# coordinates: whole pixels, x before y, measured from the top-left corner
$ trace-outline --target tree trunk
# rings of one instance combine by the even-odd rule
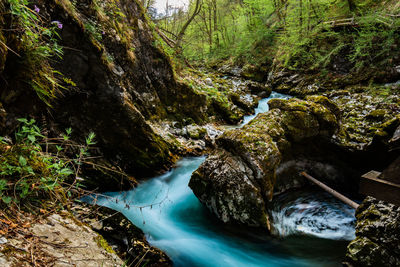
[[[352,13],[354,11],[356,6],[355,5],[354,1],[352,0],[347,0],[349,8],[349,9]]]
[[[195,8],[192,15],[191,15],[185,23],[180,31],[177,35],[176,45],[178,49],[181,45],[181,43],[186,30],[195,17],[200,13],[202,5],[202,0],[196,0],[196,3]]]

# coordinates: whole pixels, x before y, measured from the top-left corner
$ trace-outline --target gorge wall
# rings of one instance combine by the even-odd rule
[[[187,117],[199,122],[204,119],[205,98],[184,84],[176,81],[171,59],[166,55],[160,42],[153,34],[152,26],[139,3],[135,1],[83,1],[73,2],[62,0],[32,2],[43,24],[49,27],[56,21],[58,27],[58,45],[63,48],[62,59],[52,58],[48,60],[48,77],[58,78],[59,86],[53,99],[49,100],[51,107],[42,102],[38,91],[33,89],[29,80],[46,70],[32,65],[29,44],[25,41],[22,26],[15,26],[15,18],[5,10],[9,7],[9,3],[3,0],[0,6],[2,10],[0,36],[2,41],[0,47],[1,51],[0,68],[0,99],[3,122],[1,129],[2,134],[10,134],[16,127],[16,118],[30,116],[40,121],[55,136],[65,128],[72,127],[75,139],[81,140],[91,131],[96,133],[100,154],[129,173],[140,177],[152,175],[170,166],[174,159],[170,145],[160,136],[154,132],[146,120],[156,120],[171,117],[178,120]]]

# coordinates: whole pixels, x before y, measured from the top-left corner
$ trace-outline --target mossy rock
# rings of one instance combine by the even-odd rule
[[[207,133],[207,130],[205,128],[195,125],[191,124],[186,127],[187,132],[189,137],[193,139],[200,139],[204,138]]]
[[[257,95],[261,97],[269,97],[272,91],[272,88],[270,87],[268,87],[263,84],[256,82],[249,82],[247,86],[251,93]]]
[[[392,132],[400,125],[400,114],[392,118],[381,124],[380,127],[383,131]]]
[[[322,105],[329,109],[337,118],[338,119],[340,119],[342,114],[341,113],[340,108],[332,101],[326,97],[325,96],[317,95],[306,96],[305,100],[311,101]]]
[[[1,102],[0,103],[0,135],[2,136],[7,131],[9,127],[6,127],[7,115],[7,113],[3,106]]]
[[[269,112],[260,114],[249,123],[242,128],[227,131],[216,140],[217,147],[200,167],[192,176],[189,185],[197,197],[219,218],[225,222],[234,222],[248,225],[269,228],[269,220],[266,201],[271,200],[275,189],[278,168],[295,154],[302,154],[301,147],[306,151],[310,141],[315,142],[331,136],[338,129],[338,123],[335,115],[323,105],[313,102],[296,99],[284,100],[273,99],[269,103],[271,108]],[[332,104],[326,99],[320,98],[321,102]]]
[[[349,244],[346,256],[347,261],[354,266],[400,266],[400,252],[398,248],[400,241],[400,208],[385,202],[377,200],[371,197],[367,197],[359,207],[356,212],[357,223],[356,226],[356,239]]]
[[[265,80],[267,74],[268,74],[267,70],[263,70],[263,69],[255,65],[249,64],[245,64],[247,65],[244,65],[240,74],[242,77],[255,81],[261,82]]]
[[[195,194],[209,209],[213,211],[220,220],[224,222],[234,222],[253,226],[269,228],[269,223],[268,216],[264,208],[265,204],[260,189],[254,186],[253,182],[249,181],[245,174],[251,170],[234,156],[226,151],[218,151],[217,155],[210,156],[210,160],[206,162],[193,174],[189,184]],[[213,161],[214,157],[218,157],[222,161]],[[214,195],[214,198],[206,198],[210,195]]]
[[[96,207],[96,212],[91,212],[93,208],[87,206],[87,204],[76,205],[73,210],[78,219],[87,224],[91,224],[100,222],[100,226],[95,230],[100,234],[96,239],[98,245],[108,250],[112,247],[119,257],[124,260],[127,265],[130,266],[136,263],[138,258],[142,258],[142,262],[143,266],[161,267],[162,266],[172,266],[172,263],[167,254],[156,248],[149,245],[143,232],[132,223],[121,213],[117,213],[113,210],[105,207]]]
[[[212,111],[213,109],[212,115],[216,115],[215,114],[220,116],[222,120],[230,124],[236,124],[240,122],[244,115],[244,112],[239,109],[229,102],[223,102],[217,99],[213,98],[211,99],[211,103]]]
[[[317,134],[322,134],[328,136],[332,135],[338,128],[338,119],[332,111],[337,112],[338,109],[336,105],[330,101],[325,97],[322,96],[315,99],[320,102],[318,103],[293,98],[289,100],[273,99],[269,101],[270,109],[279,109],[286,112],[287,126],[292,130],[290,134],[293,139],[298,140],[315,134],[312,132],[319,128]]]
[[[292,87],[290,84],[288,84],[282,83],[284,84],[280,84],[275,87],[274,90],[280,93],[289,93],[289,92]]]
[[[384,119],[387,113],[386,110],[381,109],[377,109],[372,111],[366,116],[367,119],[372,120],[380,121]]]

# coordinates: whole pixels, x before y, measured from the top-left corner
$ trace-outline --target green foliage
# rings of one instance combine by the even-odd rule
[[[23,124],[20,130],[15,133],[17,143],[23,143],[30,142],[31,145],[35,144],[37,139],[35,138],[39,137],[44,138],[44,137],[40,132],[40,128],[35,125],[35,121],[34,119],[28,120],[24,118],[21,118],[17,120],[22,123],[24,123]]]
[[[278,0],[274,1],[258,0],[229,1],[225,0],[204,0],[202,10],[188,29],[185,35],[183,49],[185,57],[193,61],[217,61],[227,60],[231,63],[242,65],[249,63],[254,64],[270,64],[274,61],[275,66],[296,70],[313,69],[322,70],[330,66],[334,59],[339,56],[347,59],[354,66],[354,70],[359,71],[364,67],[374,64],[378,67],[387,64],[389,59],[393,57],[393,48],[398,46],[399,38],[395,31],[400,25],[400,20],[384,14],[391,13],[395,14],[399,11],[400,5],[393,6],[394,1],[378,1],[362,0],[358,1],[338,0]],[[186,16],[178,12],[158,22],[160,26],[176,34],[176,30],[186,20]],[[354,26],[332,27],[332,21],[354,18]]]
[[[35,6],[36,10],[32,10],[29,6],[29,1],[25,0],[8,0],[10,7],[11,15],[13,16],[12,25],[14,31],[18,32],[22,45],[22,59],[28,66],[31,71],[31,75],[29,78],[29,84],[43,102],[50,106],[51,99],[55,98],[58,90],[64,87],[60,85],[60,78],[62,74],[54,70],[49,63],[49,59],[55,57],[61,59],[63,54],[62,47],[57,43],[60,38],[58,31],[63,27],[59,21],[47,22],[41,17],[39,8]]]
[[[69,127],[66,132],[56,143],[54,143],[57,153],[51,153],[47,151],[43,151],[41,144],[46,143],[46,149],[49,145],[47,138],[43,136],[39,128],[35,124],[35,120],[19,119],[21,123],[21,127],[15,134],[16,145],[9,145],[3,141],[0,142],[0,197],[1,201],[0,206],[7,205],[15,205],[28,204],[35,207],[40,207],[44,201],[50,200],[54,204],[65,204],[71,194],[69,191],[72,187],[77,188],[79,185],[76,181],[82,162],[89,154],[88,150],[90,145],[95,144],[94,140],[95,136],[93,132],[86,138],[86,144],[82,146],[78,146],[79,152],[76,157],[71,159],[60,156],[60,152],[65,149],[69,149],[69,142],[72,131]]]
[[[186,57],[192,60],[217,60],[232,58],[240,62],[244,61],[252,63],[264,60],[268,49],[274,42],[275,31],[275,27],[266,27],[266,23],[273,11],[273,6],[271,1],[252,0],[247,0],[242,3],[235,1],[220,0],[218,1],[203,1],[203,9],[196,19],[195,23],[191,24],[187,32],[184,42],[184,53]]]
[[[29,2],[26,0],[8,0],[10,6],[11,14],[17,18],[18,28],[25,33],[22,36],[24,44],[29,53],[31,53],[39,58],[38,60],[56,55],[61,58],[62,54],[62,49],[57,43],[57,39],[60,39],[57,30],[60,24],[56,23],[51,23],[48,27],[44,27],[38,13],[28,7]]]
[[[355,65],[355,69],[359,70],[367,65],[376,64],[376,62],[381,62],[381,64],[385,64],[388,62],[382,59],[388,60],[393,49],[398,41],[398,35],[396,32],[396,27],[382,28],[382,25],[376,25],[377,19],[377,15],[363,18],[361,22],[363,26],[353,36],[353,48],[349,58]]]
[[[94,22],[90,20],[87,20],[84,25],[85,26],[85,30],[90,34],[98,41],[100,42],[102,39],[102,35],[100,30],[97,24]]]

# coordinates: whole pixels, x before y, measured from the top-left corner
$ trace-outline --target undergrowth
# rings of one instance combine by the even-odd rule
[[[62,208],[70,202],[74,194],[78,193],[81,185],[79,184],[82,162],[89,156],[89,146],[95,144],[94,139],[95,135],[92,133],[87,137],[85,145],[77,145],[70,141],[70,137],[72,130],[68,128],[62,137],[56,138],[48,138],[44,136],[38,126],[35,125],[35,120],[19,119],[21,126],[15,133],[15,143],[13,143],[7,138],[1,138],[0,147],[0,199],[1,197],[0,207],[10,209],[27,210],[35,212],[43,208],[48,209],[57,209]],[[73,158],[64,156],[74,151],[75,156]]]
[[[50,65],[50,59],[61,59],[63,55],[62,47],[58,43],[60,38],[59,31],[63,28],[63,24],[58,21],[46,21],[45,16],[41,14],[40,8],[35,5],[31,6],[29,1],[25,0],[7,0],[10,8],[11,24],[9,30],[14,32],[21,43],[18,52],[11,51],[16,54],[19,58],[30,70],[29,75],[26,79],[30,86],[37,94],[40,99],[51,107],[51,100],[55,98],[60,89],[66,89],[62,84],[64,82],[74,85]]]

